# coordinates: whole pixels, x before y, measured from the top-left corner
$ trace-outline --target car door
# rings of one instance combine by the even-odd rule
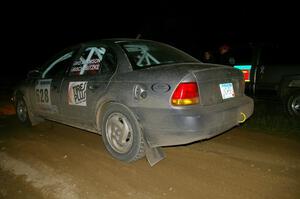
[[[102,45],[90,45],[82,48],[82,49],[77,57],[74,61],[67,75],[64,79],[62,85],[61,100],[62,98],[62,115],[69,123],[83,128],[89,128],[95,120],[95,111],[97,102],[105,93],[109,82],[116,68],[116,59],[114,53],[108,48]]]
[[[61,84],[64,76],[68,67],[71,65],[75,49],[70,49],[58,54],[54,59],[53,59],[44,66],[42,70],[41,78],[37,79],[35,82],[34,90],[32,98],[34,102],[34,108],[36,113],[49,119],[56,120],[60,120],[61,112],[60,101],[61,103],[60,94]]]
[[[259,63],[256,75],[256,92],[255,94],[257,98],[269,98],[274,99],[278,97],[277,92],[280,80],[280,74],[282,74],[283,73],[279,71],[285,66],[283,65],[282,64],[282,54],[281,54],[277,45],[265,45],[262,49],[260,59],[260,63]]]

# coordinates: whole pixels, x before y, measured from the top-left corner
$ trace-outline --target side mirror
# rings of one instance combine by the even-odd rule
[[[41,72],[38,70],[32,70],[27,73],[27,78],[30,79],[37,79],[41,77]]]

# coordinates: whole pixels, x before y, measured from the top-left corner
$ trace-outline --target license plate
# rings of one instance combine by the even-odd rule
[[[223,84],[219,84],[220,90],[221,90],[222,98],[225,99],[232,98],[236,95],[234,93],[233,84],[231,83],[221,83]]]

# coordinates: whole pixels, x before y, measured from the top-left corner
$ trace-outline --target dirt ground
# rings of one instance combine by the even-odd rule
[[[167,157],[151,168],[145,158],[133,163],[127,164],[114,159],[107,153],[101,140],[101,136],[67,126],[48,121],[32,128],[22,127],[13,116],[0,118],[0,198],[20,198],[24,199],[47,198],[61,198],[65,199],[88,198],[94,199],[139,198],[143,199],[158,198],[204,198],[247,199],[253,198],[268,199],[300,198],[300,143],[299,139],[286,138],[248,130],[238,127],[210,140],[194,143],[190,145],[164,148]]]

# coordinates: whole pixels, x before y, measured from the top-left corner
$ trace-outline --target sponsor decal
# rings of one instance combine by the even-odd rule
[[[45,79],[43,80],[38,80],[37,85],[36,83],[35,90],[36,100],[37,104],[51,105],[50,88],[52,80],[53,79]]]
[[[81,75],[79,74],[83,71],[94,72],[99,71],[100,67],[100,59],[92,59],[87,61],[83,60],[77,61],[74,62],[70,72],[74,74],[72,75]]]
[[[92,59],[88,61],[87,60],[87,65],[85,69],[86,70],[99,70],[100,64],[100,59]],[[84,63],[81,61],[76,61],[73,63],[73,67],[71,68],[71,72],[80,72],[82,68]]]
[[[78,81],[76,82],[69,82],[68,91],[68,101],[69,105],[71,105],[86,106],[87,104],[86,92],[87,86],[87,81]]]

